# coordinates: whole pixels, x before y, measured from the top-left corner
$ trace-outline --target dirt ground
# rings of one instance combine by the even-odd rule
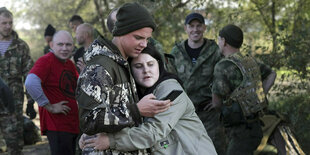
[[[41,141],[43,142],[39,142],[34,145],[30,145],[24,146],[23,150],[23,154],[26,155],[50,155],[50,151],[49,146],[47,141]],[[0,153],[0,155],[8,155],[8,153]]]
[[[23,150],[23,154],[26,155],[50,155],[50,150],[48,142],[46,136],[42,136],[42,141],[38,142],[34,145],[28,145],[24,146]],[[36,121],[37,117],[34,121],[37,126],[39,127],[39,124],[36,124],[40,122],[37,119]],[[0,153],[0,155],[8,155],[8,153],[6,152],[4,153]]]
[[[40,136],[42,137],[42,141],[38,142],[34,145],[28,145],[24,146],[23,151],[24,155],[50,155],[50,150],[48,142],[46,136]],[[37,113],[36,118],[32,120],[35,124],[36,126],[40,128],[40,126],[38,110],[37,104],[35,102],[34,106]],[[8,153],[3,153],[3,151],[0,155],[8,155]],[[25,111],[27,104],[26,106],[26,102],[24,104],[24,111]],[[26,115],[25,112],[24,115]],[[26,101],[26,97],[25,100]]]

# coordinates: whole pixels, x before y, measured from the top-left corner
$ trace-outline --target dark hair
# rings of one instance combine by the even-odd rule
[[[73,15],[70,19],[69,22],[73,22],[77,21],[81,23],[85,23],[84,22],[81,16],[77,15]]]
[[[48,24],[48,25],[45,30],[44,34],[44,38],[46,36],[53,36],[55,34],[56,30],[51,24]]]
[[[152,43],[148,43],[146,48],[143,49],[141,53],[148,54],[155,59],[156,59],[159,65],[159,78],[155,84],[151,87],[150,88],[146,88],[144,93],[142,95],[141,90],[141,88],[138,84],[137,86],[138,94],[140,98],[141,98],[146,95],[152,93],[157,86],[159,84],[163,81],[169,79],[176,79],[182,86],[182,83],[180,79],[175,75],[171,73],[167,72],[164,66],[164,62],[161,56],[161,55],[156,49]],[[128,60],[130,66],[133,59],[133,58],[129,57]]]
[[[112,18],[112,13],[117,12],[119,8],[118,7],[113,9],[112,9],[108,16],[107,21],[107,26],[110,33],[112,33],[116,20],[115,18],[115,22]]]
[[[13,15],[9,10],[8,11],[6,7],[1,7],[0,10],[0,15],[2,15],[6,17],[11,18],[13,17]]]
[[[225,42],[232,46],[232,47],[239,48],[240,48],[243,42],[243,33],[241,29],[237,26],[232,24],[229,24],[222,28],[219,32],[219,36],[223,38],[225,38]]]

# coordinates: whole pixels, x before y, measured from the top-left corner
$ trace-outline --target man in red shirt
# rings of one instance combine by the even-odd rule
[[[42,134],[47,136],[49,142],[52,155],[74,155],[75,153],[76,139],[79,132],[78,107],[75,98],[75,92],[78,75],[76,68],[70,59],[74,47],[72,37],[70,33],[62,30],[55,34],[51,43],[50,42],[51,52],[39,58],[31,70],[26,80],[25,85],[31,96],[39,104],[39,109],[41,132]]]

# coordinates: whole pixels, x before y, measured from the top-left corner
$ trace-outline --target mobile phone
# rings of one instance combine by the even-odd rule
[[[181,90],[174,90],[170,92],[167,96],[162,99],[162,100],[166,100],[170,99],[170,101],[172,101],[176,99],[183,91]]]

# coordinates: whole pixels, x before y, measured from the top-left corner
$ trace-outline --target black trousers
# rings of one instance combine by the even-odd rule
[[[49,142],[51,153],[51,155],[75,155],[76,141],[78,134],[68,133],[69,132],[51,131],[46,131],[46,134]]]

